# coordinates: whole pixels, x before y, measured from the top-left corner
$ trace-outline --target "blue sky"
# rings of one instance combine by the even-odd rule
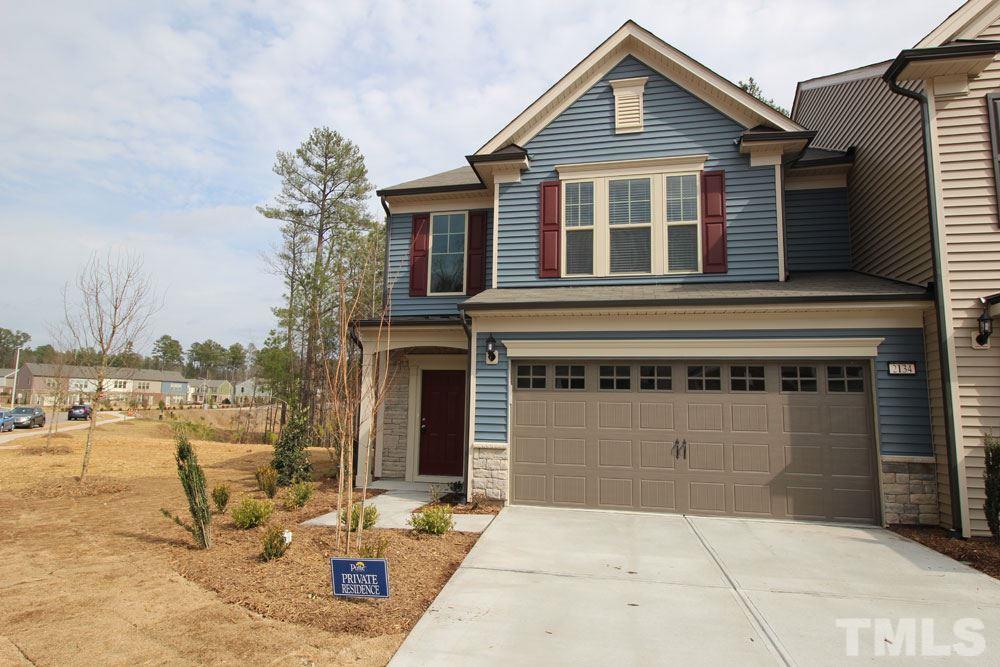
[[[0,230],[18,246],[2,263],[7,288],[0,292],[0,326],[28,330],[36,344],[48,340],[48,325],[59,320],[62,288],[92,251],[115,245],[141,252],[166,302],[149,331],[151,339],[167,332],[187,343],[210,337],[222,342],[261,343],[272,325],[271,307],[280,301],[280,281],[267,273],[261,254],[279,239],[274,225],[255,212],[279,187],[271,168],[275,151],[291,149],[316,125],[329,125],[354,140],[366,155],[373,182],[382,186],[455,167],[629,17],[733,81],[752,74],[779,103],[790,107],[796,81],[887,59],[913,44],[962,3],[955,0],[823,1],[819,0],[500,2],[271,2],[0,2]]]

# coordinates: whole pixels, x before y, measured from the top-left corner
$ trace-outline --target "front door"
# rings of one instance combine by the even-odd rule
[[[418,474],[433,476],[463,476],[465,388],[465,370],[423,370],[422,375]]]

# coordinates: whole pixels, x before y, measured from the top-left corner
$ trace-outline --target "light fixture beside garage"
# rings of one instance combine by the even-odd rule
[[[997,294],[993,296],[979,299],[983,306],[983,310],[978,319],[978,335],[974,335],[974,348],[983,349],[989,349],[990,345],[989,340],[992,334],[992,317],[990,311],[990,307],[996,298]]]
[[[486,351],[486,358],[487,364],[497,364],[496,340],[491,333],[485,341]]]

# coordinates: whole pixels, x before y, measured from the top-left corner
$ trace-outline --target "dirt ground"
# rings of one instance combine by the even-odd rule
[[[95,443],[90,484],[77,484],[84,432],[63,433],[46,448],[42,437],[20,441],[24,447],[0,451],[0,628],[0,664],[134,664],[384,664],[474,543],[475,536],[452,533],[441,538],[415,536],[401,531],[370,531],[369,540],[385,536],[393,597],[380,601],[345,601],[330,596],[327,556],[333,555],[333,529],[299,526],[298,521],[334,509],[337,490],[323,483],[305,509],[286,510],[279,495],[274,522],[293,531],[292,545],[285,557],[265,564],[259,560],[261,530],[240,531],[226,514],[213,518],[215,544],[210,551],[193,550],[189,534],[160,515],[161,507],[185,516],[186,505],[176,473],[168,427],[155,421],[139,420],[100,428]],[[253,471],[271,458],[269,446],[195,442],[209,485],[228,483],[233,490],[232,506],[244,493],[262,497],[255,489]],[[325,452],[310,452],[315,462],[325,464]]]
[[[1000,579],[1000,545],[987,538],[976,537],[963,540],[951,537],[945,529],[935,527],[891,526],[892,530],[993,577]]]

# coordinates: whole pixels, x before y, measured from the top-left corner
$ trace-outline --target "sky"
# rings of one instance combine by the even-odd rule
[[[139,252],[164,301],[150,328],[149,340],[168,333],[185,343],[212,338],[223,343],[262,343],[273,324],[272,307],[281,301],[280,279],[268,272],[262,257],[279,239],[276,225],[256,212],[280,187],[271,169],[276,151],[294,149],[314,126],[329,125],[355,142],[364,153],[372,182],[381,187],[456,167],[629,18],[733,82],[753,75],[768,96],[790,109],[797,81],[889,59],[911,46],[962,3],[956,0],[737,0],[424,1],[344,1],[136,2],[0,0],[0,230],[2,237],[0,327],[28,331],[34,344],[49,342],[51,326],[61,320],[63,287],[93,252],[114,248]],[[373,197],[371,212],[382,212]]]

